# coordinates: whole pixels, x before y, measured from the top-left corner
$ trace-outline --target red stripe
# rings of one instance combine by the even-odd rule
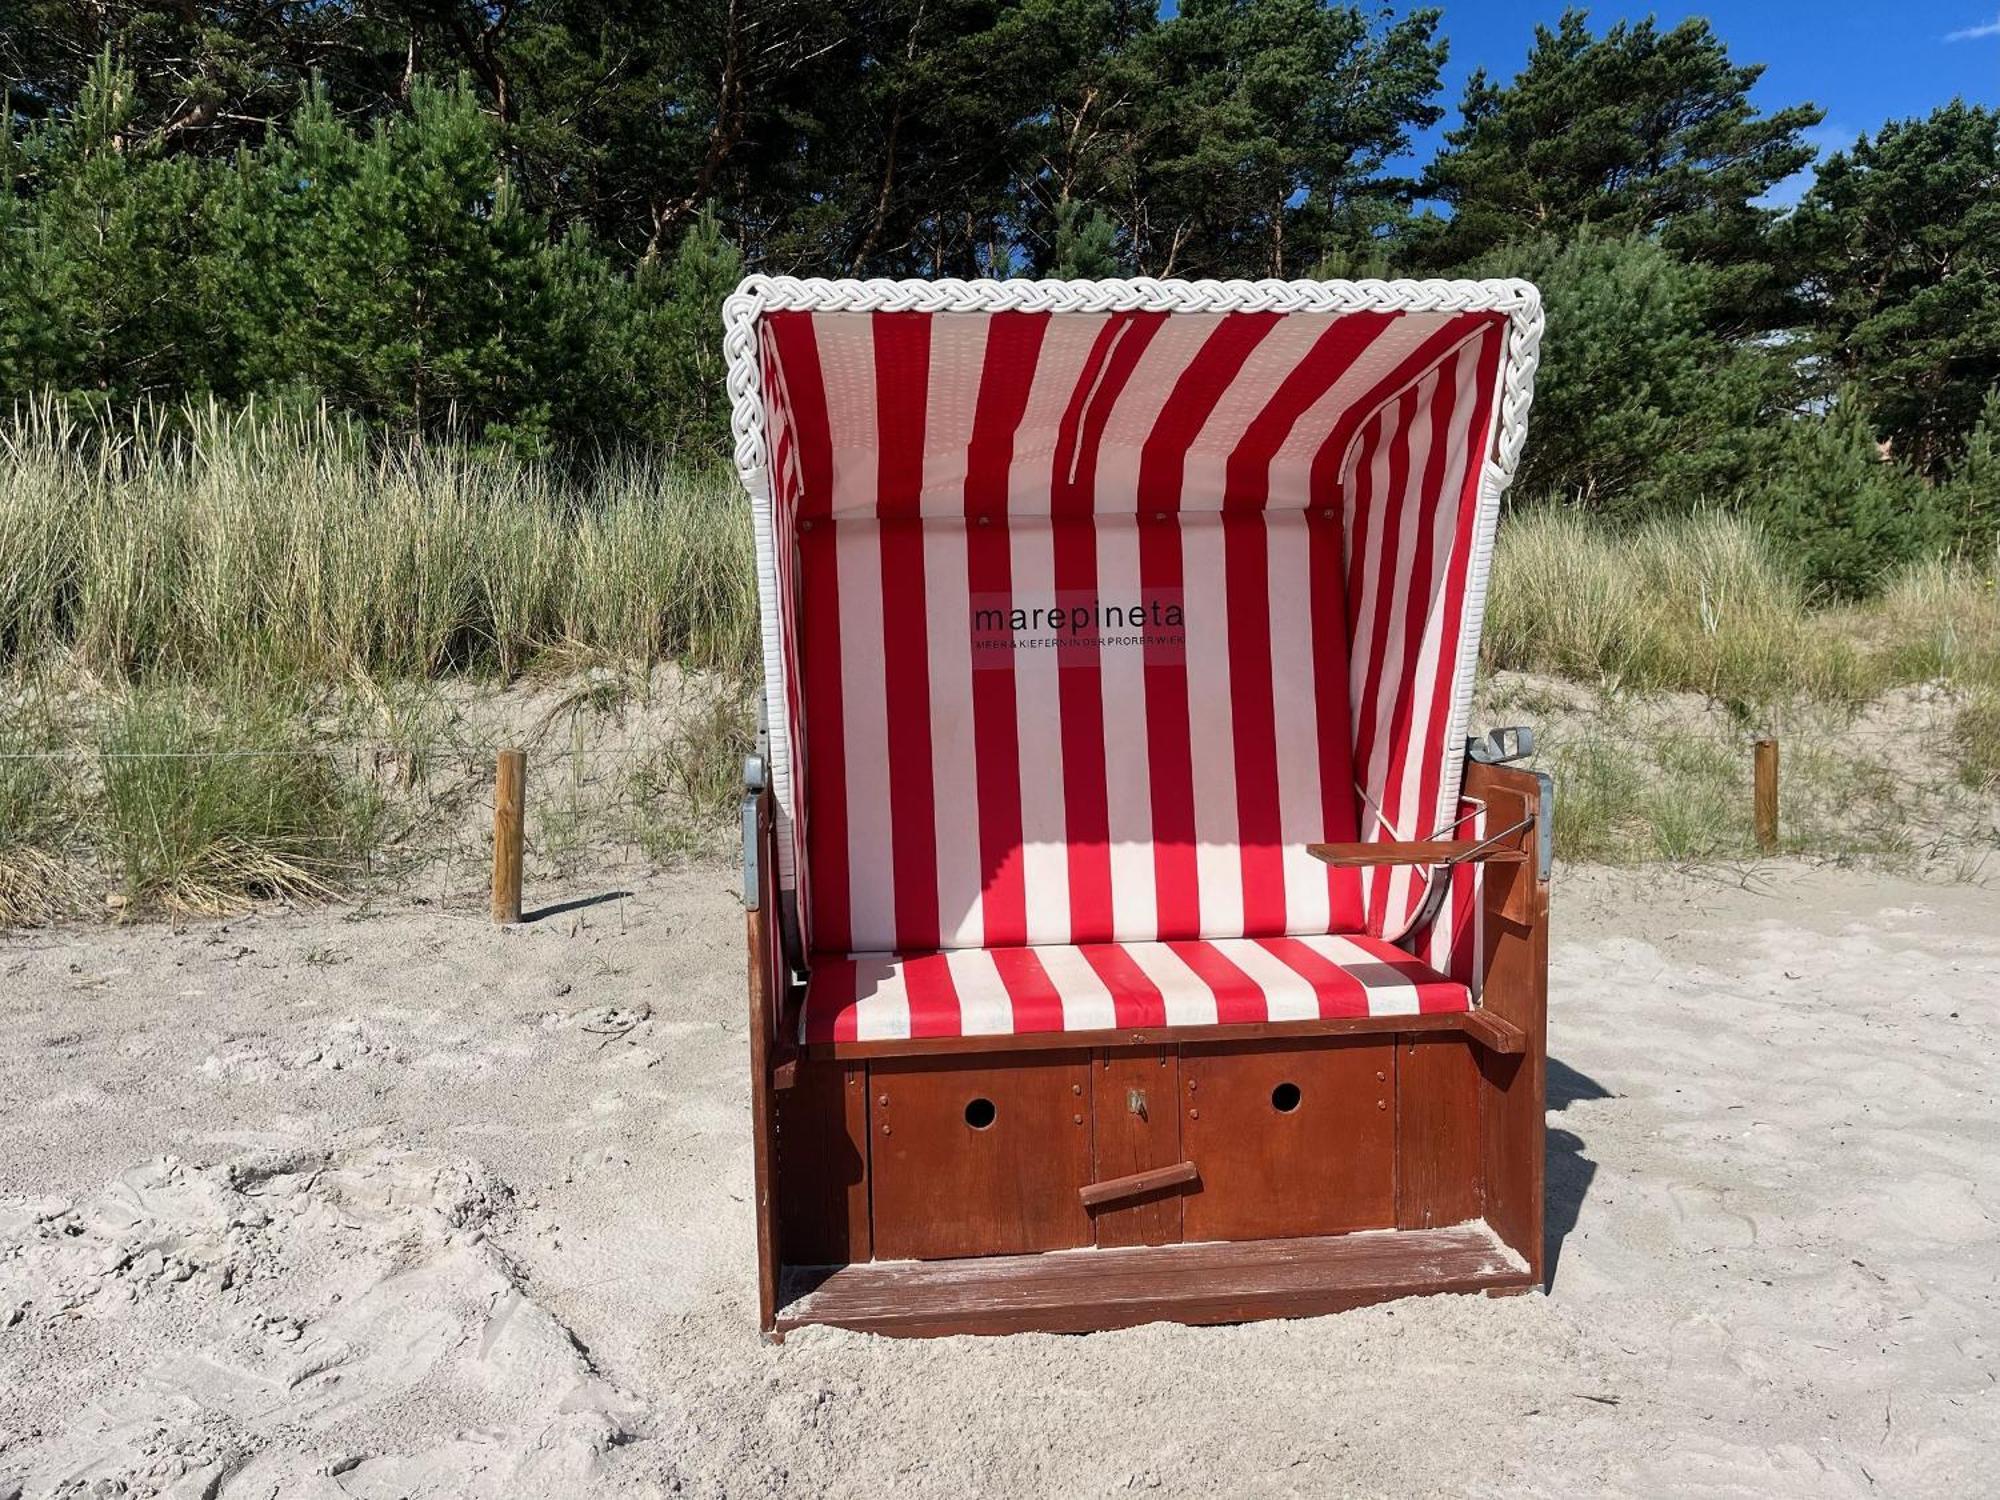
[[[792,422],[797,434],[801,492],[799,515],[806,521],[831,515],[833,460],[831,434],[822,373],[811,313],[788,311],[766,315],[784,370],[784,381]]]
[[[968,517],[992,517],[1003,524],[969,526],[967,540],[969,594],[1011,595],[1010,539],[1005,524],[1014,442],[1029,398],[1049,315],[1002,313],[990,323],[969,454],[965,504]],[[1026,923],[1018,718],[1014,672],[1009,665],[972,672],[971,688],[977,755],[975,771],[980,803],[976,812],[984,881],[981,899],[983,941],[989,947],[1026,942]]]
[[[920,515],[930,358],[931,318],[927,314],[911,312],[875,312],[872,319],[879,449],[876,512],[881,519]]]
[[[1186,453],[1246,361],[1283,315],[1276,313],[1234,313],[1225,315],[1179,377],[1142,446],[1137,487],[1139,509],[1149,512],[1180,510]]]
[[[1150,649],[1144,668],[1152,842],[1155,873],[1156,934],[1161,937],[1196,937],[1200,928],[1188,679],[1185,661],[1159,661]],[[1142,518],[1138,532],[1141,589],[1178,595],[1184,584],[1179,520]]]
[[[797,540],[790,507],[774,507],[773,528],[774,571],[776,576],[782,678],[787,726],[783,744],[789,759],[791,825],[789,830],[793,867],[792,890],[801,951],[812,952],[811,895],[809,844],[808,780],[801,739],[802,711],[800,656],[798,647],[800,603],[796,585],[798,573]]]
[[[928,953],[903,960],[902,971],[910,1018],[909,1035],[913,1037],[940,1037],[961,1035],[963,1031],[962,1007],[953,982],[947,957],[941,953]]]
[[[1050,315],[1046,313],[1000,312],[990,318],[972,434],[968,448],[964,511],[968,517],[1004,518],[1008,508],[1009,482],[1015,437],[1025,413]]]
[[[1420,1012],[1462,1012],[1468,1007],[1464,986],[1441,976],[1410,954],[1391,943],[1371,936],[1354,936],[1346,939],[1365,950],[1374,961],[1391,969],[1415,987]]]
[[[873,320],[879,448],[877,510],[880,520],[884,681],[896,946],[903,949],[934,949],[940,942],[924,547],[921,522],[916,519],[920,494],[929,362],[930,320],[921,314],[875,314]],[[876,601],[857,601],[858,612]]]
[[[1233,731],[1239,855],[1242,884],[1243,936],[1284,933],[1287,927],[1270,617],[1269,528],[1263,514],[1241,513],[1222,517],[1228,632],[1230,720]]]
[[[1215,995],[1218,1025],[1267,1020],[1269,1013],[1268,1000],[1260,986],[1248,975],[1228,960],[1207,941],[1176,941],[1167,945]]]
[[[1362,313],[1332,319],[1331,324],[1253,417],[1227,462],[1223,504],[1225,509],[1240,507],[1263,509],[1269,502],[1269,464],[1306,411],[1319,401],[1400,314]]]
[[[1051,478],[1051,513],[1058,515],[1091,515],[1094,508],[1096,471],[1103,434],[1116,404],[1146,347],[1166,321],[1166,313],[1135,312],[1113,316],[1100,332],[1085,363],[1059,425]]]
[[[1124,946],[1116,944],[1082,946],[1079,951],[1104,983],[1112,998],[1116,1023],[1121,1028],[1165,1025],[1166,1020],[1165,1002],[1160,990],[1132,958]]]
[[[1105,428],[1148,343],[1164,322],[1165,313],[1145,313],[1112,320],[1098,338],[1062,420],[1051,473],[1053,579],[1058,603],[1070,595],[1095,598],[1098,589],[1096,503],[1097,462]],[[1056,674],[1062,752],[1070,936],[1073,942],[1109,940],[1114,930],[1102,675],[1096,650],[1064,653]]]
[[[1012,1005],[1015,1033],[1058,1032],[1064,1030],[1064,1014],[1060,994],[1030,947],[992,949],[991,956]]]
[[[1365,782],[1371,777],[1374,748],[1382,726],[1385,698],[1391,685],[1384,683],[1384,657],[1393,603],[1403,497],[1408,493],[1409,427],[1417,412],[1417,394],[1414,387],[1383,415],[1387,434],[1378,440],[1388,444],[1388,474],[1383,492],[1372,494],[1372,482],[1357,475],[1356,484],[1366,484],[1370,492],[1370,531],[1356,535],[1356,545],[1370,549],[1353,563],[1374,579],[1375,587],[1362,690],[1354,704],[1354,762],[1358,776]],[[1361,650],[1362,633],[1358,620],[1352,630],[1350,651]],[[1356,590],[1348,599],[1351,614],[1363,607]],[[1393,816],[1393,806],[1378,799],[1382,812]],[[1399,828],[1393,837],[1417,837],[1408,830]],[[1370,908],[1371,927],[1377,912],[1372,894]]]
[[[803,593],[802,675],[804,682],[804,743],[813,798],[808,847],[813,876],[813,923],[820,948],[842,953],[852,947],[848,878],[848,820],[843,731],[841,617],[833,528],[824,524],[807,532],[799,541]]]
[[[1306,518],[1313,608],[1311,620],[1316,726],[1323,835],[1330,842],[1351,841],[1359,827],[1350,737],[1348,644],[1340,519],[1315,509]],[[1330,931],[1352,931],[1362,924],[1360,871],[1329,868]]]
[[[1321,1018],[1356,1017],[1370,1014],[1368,991],[1360,979],[1343,969],[1335,962],[1292,936],[1261,940],[1261,946],[1312,985]]]
[[[1278,314],[1236,314],[1225,317],[1175,383],[1141,449],[1138,482],[1140,579],[1145,592],[1178,595],[1184,587],[1183,530],[1179,523],[1150,519],[1157,514],[1179,513],[1187,451],[1249,355],[1274,326]],[[1148,661],[1145,667],[1152,828],[1158,932],[1161,939],[1197,937],[1201,930],[1192,765],[1189,690],[1185,662]]]
[[[808,989],[808,1000],[805,1010],[804,1037],[807,1042],[852,1041],[857,1039],[858,1027],[855,1005],[858,974],[857,966],[848,958],[816,961]]]

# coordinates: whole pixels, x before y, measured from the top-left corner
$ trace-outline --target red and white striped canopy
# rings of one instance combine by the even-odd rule
[[[1459,819],[1457,780],[1493,526],[1523,435],[1541,320],[1537,295],[1524,282],[1262,283],[861,282],[750,278],[724,311],[738,462],[755,514],[782,885],[795,894],[808,954],[911,953],[994,946],[1234,939],[1348,931],[1399,939],[1423,903],[1423,872],[1330,873],[1303,855],[1314,840],[1429,837]]]

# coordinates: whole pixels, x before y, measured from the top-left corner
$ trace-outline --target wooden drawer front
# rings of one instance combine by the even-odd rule
[[[1139,1051],[1108,1051],[1097,1054],[1090,1068],[1093,1085],[1095,1180],[1100,1183],[1182,1162],[1176,1050],[1168,1048]],[[1105,1205],[1093,1211],[1097,1245],[1104,1247],[1169,1244],[1181,1240],[1181,1199],[1188,1188],[1176,1185],[1149,1195]]]
[[[928,1259],[1031,1252],[1090,1244],[1093,1230],[1078,1191],[1092,1179],[1088,1053],[1076,1051],[876,1061],[869,1068],[873,1248],[876,1259]]]
[[[1201,1181],[1182,1201],[1183,1235],[1188,1242],[1316,1235],[1395,1225],[1395,1042],[1262,1042],[1182,1048],[1182,1149],[1199,1171]]]

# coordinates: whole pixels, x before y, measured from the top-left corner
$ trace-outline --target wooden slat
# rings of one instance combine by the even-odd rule
[[[868,1170],[869,1151],[866,1064],[808,1063],[799,1068],[793,1088],[777,1095],[776,1186],[779,1240],[791,1261],[865,1261],[871,1257]]]
[[[769,1334],[773,1328],[782,1251],[773,1192],[776,1149],[777,1108],[770,1073],[776,1041],[773,1035],[774,997],[780,965],[776,900],[775,846],[769,792],[759,793],[756,825],[762,881],[758,906],[746,913],[752,1122],[753,1126],[753,1182],[758,1272],[759,1329]]]
[[[1084,1185],[1079,1190],[1079,1196],[1084,1205],[1092,1207],[1120,1202],[1198,1180],[1199,1173],[1194,1162],[1184,1161],[1168,1166],[1151,1169]]]
[[[1504,844],[1487,844],[1481,840],[1424,840],[1309,844],[1306,851],[1313,857],[1335,867],[1367,867],[1408,864],[1433,864],[1470,859],[1482,863],[1507,863],[1524,861],[1527,856],[1523,850]]]
[[[779,1314],[779,1331],[817,1323],[898,1336],[1037,1331],[1085,1332],[1158,1322],[1217,1323],[1317,1315],[1407,1296],[1432,1293],[1513,1290],[1534,1285],[1531,1273],[1482,1221],[1440,1229],[1368,1231],[1345,1235],[1067,1252],[929,1262],[873,1263],[832,1269],[792,1268],[787,1274],[788,1301]]]
[[[881,1061],[868,1067],[872,1232],[875,1255],[926,1259],[1072,1248],[1093,1243],[1092,1221],[1075,1194],[1092,1173],[1088,1054],[1072,1051],[1008,1059],[969,1057]],[[968,1111],[976,1101],[985,1106],[984,1124],[975,1125]]]

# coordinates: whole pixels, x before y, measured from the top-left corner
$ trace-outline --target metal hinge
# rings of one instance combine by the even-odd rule
[[[1478,764],[1503,765],[1526,759],[1534,753],[1536,739],[1530,726],[1510,726],[1491,730],[1482,735],[1469,736],[1466,742],[1466,757]]]
[[[759,804],[765,785],[764,761],[760,755],[746,756],[743,764],[745,791],[741,804],[743,848],[743,899],[746,910],[756,910],[760,904],[762,880],[760,861],[761,841],[759,837]]]

